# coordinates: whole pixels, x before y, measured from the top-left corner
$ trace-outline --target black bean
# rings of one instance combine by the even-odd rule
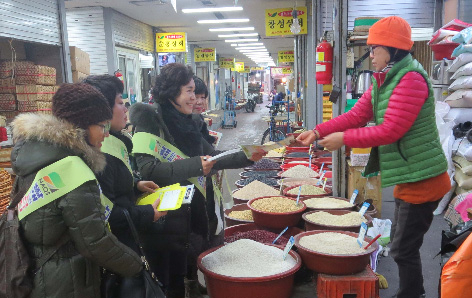
[[[268,159],[261,159],[253,164],[252,166],[248,167],[248,169],[276,169],[280,168],[280,165],[277,163]]]
[[[242,173],[241,172],[241,176],[246,177],[276,177],[278,172],[276,171],[247,171]]]
[[[277,179],[264,177],[252,177],[245,179],[241,179],[236,182],[236,184],[240,185],[245,186],[255,180],[257,180],[270,186],[276,187],[278,186]]]
[[[275,239],[278,235],[278,234],[263,230],[250,230],[252,231],[241,232],[237,232],[230,236],[225,237],[224,241],[228,243],[230,243],[240,239],[249,239],[262,243],[271,244]],[[276,241],[275,245],[285,245],[288,241],[288,239],[283,236],[282,236]]]

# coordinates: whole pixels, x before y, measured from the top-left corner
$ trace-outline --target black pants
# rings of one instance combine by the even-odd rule
[[[187,269],[187,251],[176,251],[164,250],[166,251],[147,249],[145,252],[152,271],[156,274],[159,281],[163,284],[167,297],[185,298],[185,288],[184,279]]]
[[[439,204],[439,201],[420,204],[411,204],[399,199],[395,199],[395,207],[394,220],[391,233],[393,236],[391,248],[391,255],[397,264],[399,272],[399,289],[397,293],[397,298],[417,298],[424,293],[422,267],[420,253],[420,247],[422,246],[424,236],[429,229],[433,219],[433,212]]]

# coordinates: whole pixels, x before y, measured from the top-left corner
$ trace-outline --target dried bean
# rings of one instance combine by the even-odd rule
[[[242,232],[237,232],[230,236],[226,237],[225,237],[224,241],[228,243],[230,243],[240,239],[249,239],[262,243],[271,244],[275,239],[278,235],[278,234],[263,230],[250,230],[252,231]],[[285,245],[288,241],[288,239],[283,236],[282,236],[276,241],[275,245]]]
[[[297,211],[303,208],[302,204],[297,205],[296,201],[289,199],[285,197],[271,197],[267,198],[264,198],[253,201],[251,205],[254,209],[265,212],[282,213],[292,212]]]
[[[279,191],[272,187],[257,180],[252,182],[240,189],[233,193],[233,197],[240,199],[248,200],[259,197],[268,196],[274,196],[279,195]]]
[[[228,217],[235,219],[247,220],[248,221],[253,221],[252,212],[251,210],[245,210],[241,211],[231,211],[228,215]]]
[[[286,157],[301,158],[309,158],[309,156],[308,152],[290,152],[292,153],[288,153],[284,156]]]
[[[240,185],[245,186],[254,181],[259,181],[270,186],[276,187],[278,185],[277,183],[277,179],[264,177],[252,177],[245,179],[241,179],[236,182],[236,184]]]
[[[248,167],[248,169],[279,169],[280,167],[281,166],[277,163],[268,159],[261,159],[253,164],[252,166]]]
[[[278,172],[276,171],[245,171],[247,172],[242,172],[241,175],[242,176],[250,178],[251,177],[276,177]]]

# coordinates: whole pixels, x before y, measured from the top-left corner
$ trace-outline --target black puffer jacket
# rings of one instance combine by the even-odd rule
[[[138,248],[130,231],[128,222],[124,216],[123,209],[127,209],[138,232],[142,232],[149,228],[153,224],[154,216],[154,211],[152,205],[146,205],[140,206],[136,205],[136,195],[138,194],[133,176],[126,165],[119,159],[111,155],[105,153],[106,160],[107,164],[104,170],[97,177],[103,192],[114,204],[109,220],[110,226],[113,233],[119,240],[138,252]],[[110,134],[123,142],[127,148],[128,153],[132,153],[132,143],[130,139],[124,135],[118,132],[110,132]]]
[[[123,244],[107,229],[101,212],[100,193],[96,181],[89,181],[63,196],[31,213],[20,221],[26,247],[34,259],[40,258],[44,250],[56,244],[63,234],[67,233],[70,239],[34,276],[34,287],[31,297],[100,297],[100,266],[124,276],[132,276],[141,271],[142,267],[139,256],[132,250]],[[17,177],[13,194],[24,195],[32,183],[37,172],[41,169],[67,156],[79,156],[96,173],[104,169],[105,157],[100,151],[87,144],[85,140],[85,131],[50,115],[22,114],[13,121],[13,132],[16,143],[12,153],[12,165]]]
[[[191,211],[191,226],[193,231],[201,234],[203,230],[208,234],[208,222],[207,209],[204,197],[197,190],[192,203],[192,209],[190,212],[188,205],[178,210],[168,212],[164,225],[158,229],[156,224],[153,235],[149,235],[148,240],[155,242],[156,247],[165,245],[175,249],[181,249],[188,246],[188,236],[190,232],[189,216]],[[139,171],[145,180],[151,180],[155,182],[160,186],[165,186],[177,183],[184,185],[189,185],[187,179],[204,175],[200,157],[197,156],[182,160],[178,160],[171,163],[163,163],[153,156],[146,154],[134,154],[136,162]],[[156,102],[152,105],[137,103],[130,108],[130,119],[136,132],[147,132],[161,137],[172,144],[174,144],[174,137],[180,137],[185,138],[185,135],[179,136],[171,136],[162,116],[161,107]],[[243,167],[254,163],[247,159],[242,151],[219,161],[214,165],[213,169],[217,170]],[[209,144],[202,138],[201,152],[205,155],[209,155],[213,156],[219,153]],[[207,194],[207,197],[213,197],[213,194]],[[155,233],[161,234],[157,237]]]

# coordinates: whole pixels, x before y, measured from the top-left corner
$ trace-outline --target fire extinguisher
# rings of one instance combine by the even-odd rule
[[[333,53],[333,49],[330,43],[325,40],[327,39],[322,39],[318,46],[316,48],[316,76],[317,84],[332,84],[332,73]]]
[[[115,77],[116,77],[121,80],[121,81],[124,85],[124,81],[122,73],[118,70],[117,69],[114,73]]]

